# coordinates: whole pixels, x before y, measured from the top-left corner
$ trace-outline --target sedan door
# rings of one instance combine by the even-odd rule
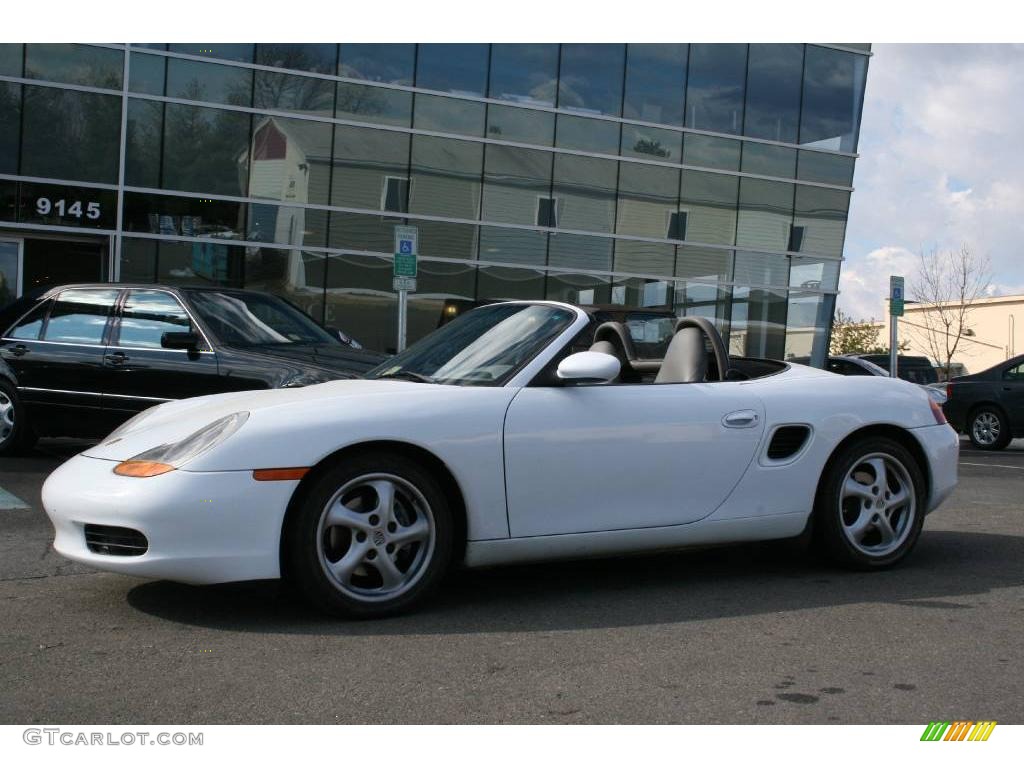
[[[1002,374],[1001,389],[1001,400],[1007,411],[1015,434],[1024,431],[1024,362],[1013,367],[1005,369]]]
[[[224,389],[218,370],[216,356],[177,298],[168,291],[156,289],[128,289],[116,318],[111,344],[105,353],[105,407],[117,412],[122,419],[161,402],[219,392]],[[160,343],[165,332],[194,332],[200,337],[200,344],[196,350],[166,349]]]
[[[68,288],[55,297],[41,304],[17,323],[2,342],[3,358],[15,373],[20,397],[27,405],[31,421],[42,434],[77,436],[97,436],[105,433],[107,427],[102,409],[103,381],[102,371],[104,347],[108,331],[108,322],[120,291],[116,288]]]
[[[752,460],[763,433],[764,407],[747,382],[539,387],[523,388],[507,411],[504,434],[508,509],[511,536],[519,537],[677,525],[696,521],[709,515],[726,499]]]

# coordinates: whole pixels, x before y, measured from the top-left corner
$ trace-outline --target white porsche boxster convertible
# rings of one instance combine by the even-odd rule
[[[598,323],[581,308],[555,302],[523,301],[487,305],[468,312],[358,380],[337,381],[301,388],[222,394],[157,405],[54,471],[43,487],[43,503],[56,529],[55,548],[64,556],[105,570],[199,584],[284,577],[317,606],[347,616],[376,616],[405,609],[422,600],[449,569],[801,536],[840,564],[863,568],[887,567],[906,556],[919,537],[924,517],[950,494],[956,483],[958,441],[940,409],[918,386],[896,379],[847,377],[777,361],[730,357],[714,325],[696,316],[680,319],[660,360],[639,355],[645,336],[619,322]]]

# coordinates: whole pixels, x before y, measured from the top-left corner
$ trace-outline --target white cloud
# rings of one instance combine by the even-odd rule
[[[884,314],[889,273],[914,276],[917,252],[932,248],[955,248],[964,243],[992,260],[994,289],[1003,294],[1024,290],[1024,260],[1020,251],[1024,238],[1020,221],[1024,212],[1024,82],[1024,46],[1011,45],[877,45],[870,64],[856,174],[847,235],[846,258],[841,277],[839,306],[856,317]]]

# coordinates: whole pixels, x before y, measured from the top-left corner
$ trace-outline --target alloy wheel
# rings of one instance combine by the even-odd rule
[[[0,442],[6,441],[13,434],[15,426],[15,411],[14,404],[9,396],[4,392],[0,391]]]
[[[871,453],[857,460],[847,473],[840,489],[840,510],[842,531],[848,542],[861,553],[874,557],[886,556],[898,549],[910,535],[917,512],[915,487],[908,471],[901,461],[886,453]]]
[[[976,415],[972,423],[972,435],[974,439],[978,444],[987,446],[995,444],[999,439],[1002,427],[1001,421],[997,415],[990,411],[982,411]]]
[[[407,480],[391,474],[368,474],[349,481],[332,496],[321,513],[317,534],[317,549],[321,567],[337,589],[356,600],[375,602],[394,599],[412,588],[420,579],[429,564],[436,542],[436,529],[433,513],[423,494]]]

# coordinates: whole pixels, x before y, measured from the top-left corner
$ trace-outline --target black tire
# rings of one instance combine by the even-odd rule
[[[9,456],[27,450],[35,444],[37,438],[29,423],[25,409],[18,396],[16,388],[6,380],[0,379],[0,455]]]
[[[927,487],[922,470],[913,455],[899,443],[889,438],[869,436],[858,440],[843,448],[828,465],[819,485],[815,506],[813,531],[817,550],[834,564],[859,570],[875,570],[895,565],[909,554],[919,538],[926,510]],[[891,513],[888,499],[898,499],[898,487],[912,491],[911,503],[902,505],[894,501]],[[889,478],[887,485],[879,484],[874,469],[880,458]],[[863,489],[865,496],[852,495],[845,487],[849,475],[857,492]],[[863,520],[863,539],[855,542]],[[886,529],[893,534],[892,541],[885,543]]]
[[[285,523],[282,572],[293,587],[314,607],[336,616],[351,618],[374,618],[404,612],[419,604],[440,584],[452,560],[456,527],[449,502],[439,483],[421,465],[401,455],[376,452],[346,459],[319,476],[303,495]],[[392,521],[381,518],[383,506],[373,484],[391,484],[395,498]],[[396,544],[391,543],[425,524],[432,530],[426,540]],[[327,524],[329,509],[340,509],[345,515],[346,522],[333,525]],[[394,579],[396,572],[408,582],[388,590],[385,580],[385,570]],[[350,562],[358,563],[347,576],[337,575],[337,569]],[[360,515],[358,527],[347,522]],[[395,567],[379,568],[387,562]]]
[[[979,450],[1004,450],[1012,439],[1009,422],[1004,412],[995,405],[982,405],[972,410],[967,420],[966,431],[972,445]]]

